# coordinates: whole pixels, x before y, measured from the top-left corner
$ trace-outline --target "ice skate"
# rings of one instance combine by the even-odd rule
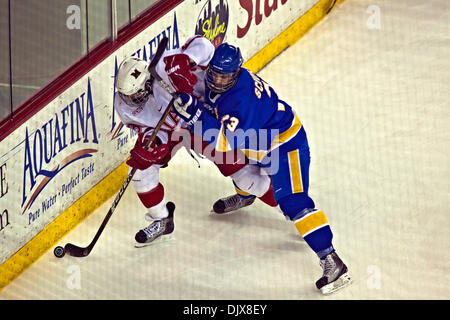
[[[320,260],[320,264],[323,269],[323,275],[316,283],[316,287],[323,293],[321,294],[327,295],[347,286],[352,282],[352,280],[348,273],[347,267],[346,266],[339,257],[336,252],[332,252],[334,253],[329,254],[323,259]]]
[[[169,212],[169,216],[160,220],[156,220],[147,227],[141,230],[136,234],[135,238],[136,242],[135,247],[139,248],[148,245],[153,244],[155,240],[159,238],[158,243],[161,240],[167,240],[170,238],[170,234],[173,232],[174,228],[173,214],[175,209],[175,204],[169,201],[166,206]]]
[[[237,210],[239,209],[250,205],[255,201],[256,197],[254,196],[247,198],[242,197],[237,194],[230,196],[220,199],[214,203],[212,212],[219,214],[221,214]]]

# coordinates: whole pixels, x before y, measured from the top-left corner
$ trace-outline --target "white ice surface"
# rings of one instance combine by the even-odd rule
[[[203,159],[200,170],[182,149],[160,176],[168,199],[176,203],[174,240],[141,249],[134,248],[134,234],[146,224],[141,204],[130,186],[97,244],[89,257],[56,259],[50,250],[17,279],[0,292],[0,299],[335,299],[450,299],[450,289],[450,6],[447,0],[424,1],[420,0],[385,1],[377,0],[347,0],[296,44],[282,53],[259,73],[297,112],[307,132],[311,150],[310,193],[317,206],[325,212],[334,232],[334,245],[354,278],[353,284],[329,297],[323,297],[313,286],[322,273],[316,256],[300,238],[294,226],[277,211],[259,202],[232,215],[216,216],[209,213],[215,200],[233,192],[231,181],[221,176],[213,165]],[[62,240],[59,244],[70,242],[84,246],[90,242],[112,202],[114,196]],[[369,29],[366,24],[371,14],[366,9],[372,5],[379,6],[381,17],[380,29]],[[81,288],[72,288],[78,270]]]

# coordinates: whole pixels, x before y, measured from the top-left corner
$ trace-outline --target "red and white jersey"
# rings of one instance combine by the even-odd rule
[[[114,105],[119,117],[124,125],[134,130],[138,133],[141,133],[145,131],[149,128],[155,128],[167,107],[167,105],[162,105],[157,102],[154,96],[150,95],[149,98],[145,104],[139,107],[132,107],[126,104],[120,97],[118,93],[116,93]],[[182,126],[182,121],[175,113],[171,111],[165,121],[157,135],[164,144],[168,142],[170,132],[180,129]],[[153,131],[148,131],[147,134],[149,134]]]
[[[139,133],[144,131],[148,128],[155,128],[162,116],[172,98],[170,94],[155,81],[153,84],[153,93],[144,105],[138,108],[129,106],[121,99],[118,93],[116,93],[114,106],[123,124]],[[201,36],[195,36],[190,38],[181,48],[165,51],[156,66],[156,71],[167,84],[172,85],[165,70],[164,56],[168,56],[183,53],[189,56],[196,64],[191,70],[197,77],[198,81],[194,88],[194,95],[203,101],[205,94],[205,70],[214,53],[215,48],[209,40]],[[167,143],[169,133],[184,127],[184,122],[175,113],[171,111],[166,119],[157,136],[160,138],[163,143]]]

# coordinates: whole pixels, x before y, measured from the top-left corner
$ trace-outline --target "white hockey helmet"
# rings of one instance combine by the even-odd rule
[[[148,69],[148,64],[143,60],[133,57],[128,57],[122,61],[118,69],[116,80],[116,87],[119,93],[119,95],[126,104],[130,106],[137,107],[143,105],[148,100],[149,96],[152,92],[151,83],[151,75]]]

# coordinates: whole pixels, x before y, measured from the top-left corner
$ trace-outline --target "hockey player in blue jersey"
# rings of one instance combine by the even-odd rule
[[[258,76],[242,67],[243,60],[239,48],[225,43],[217,47],[206,71],[206,99],[207,103],[203,104],[188,94],[180,94],[174,105],[177,113],[197,131],[199,122],[205,139],[214,143],[217,151],[223,152],[238,148],[242,150],[252,163],[259,167],[270,176],[275,200],[284,215],[292,221],[303,238],[320,259],[320,264],[323,269],[323,275],[316,283],[317,288],[324,294],[329,294],[345,286],[351,282],[346,266],[337,254],[332,244],[332,232],[324,212],[316,208],[315,203],[308,194],[310,155],[307,137],[304,128],[294,110],[285,102],[280,100],[273,88]],[[215,135],[205,134],[210,129],[217,128],[219,120],[220,130]]]

